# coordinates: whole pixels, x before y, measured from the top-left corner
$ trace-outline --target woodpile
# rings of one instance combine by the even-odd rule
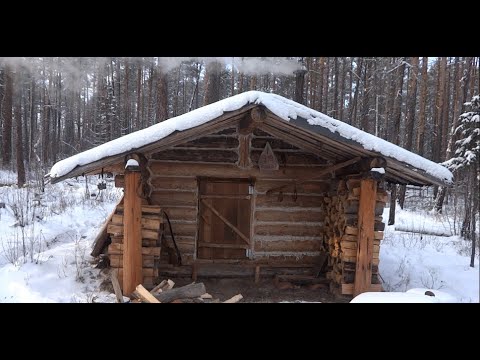
[[[158,268],[161,251],[161,239],[163,231],[163,221],[162,210],[159,206],[147,205],[142,205],[142,217],[141,221],[142,227],[142,259],[143,285],[149,289],[153,288],[158,276]],[[115,269],[118,269],[118,278],[119,282],[123,287],[123,228],[123,205],[118,205],[107,226],[107,231],[111,239],[111,243],[108,247],[108,253],[110,260],[110,266]]]
[[[142,284],[138,285],[132,295],[134,299],[131,300],[132,303],[221,303],[220,299],[214,299],[213,296],[206,292],[205,284],[201,283],[193,283],[180,287],[174,288],[175,283],[169,279],[161,282],[150,291],[147,290]],[[112,283],[119,303],[123,302],[123,297],[118,286],[118,281],[116,277],[116,270],[113,270],[111,276]],[[224,303],[236,303],[243,299],[242,294],[238,294],[222,302]]]
[[[360,192],[360,178],[349,178],[345,180],[339,180],[335,190],[331,192],[324,198],[325,224],[325,248],[329,253],[327,277],[330,281],[330,290],[335,293],[345,295],[353,295],[353,285],[355,278],[355,274],[357,254],[358,222],[358,216]],[[375,209],[374,241],[372,269],[372,292],[381,290],[378,272],[380,242],[383,238],[383,232],[385,225],[382,221],[382,214],[387,198],[387,192],[379,187],[377,191]]]

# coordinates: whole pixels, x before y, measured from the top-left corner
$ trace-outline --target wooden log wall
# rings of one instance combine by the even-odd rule
[[[152,203],[161,206],[169,215],[176,241],[181,251],[183,264],[190,264],[195,258],[198,222],[198,177],[249,178],[254,179],[251,232],[252,246],[251,259],[272,259],[272,261],[313,263],[322,250],[323,242],[323,223],[324,219],[323,196],[330,188],[330,179],[307,182],[300,185],[295,189],[279,194],[265,195],[269,189],[285,184],[296,179],[316,176],[314,172],[328,165],[326,161],[257,129],[247,135],[241,134],[241,142],[236,128],[230,128],[148,156],[149,181]],[[267,142],[272,147],[280,167],[277,171],[263,172],[258,169],[258,160]],[[173,246],[167,224],[165,224],[165,234],[168,242]]]
[[[255,199],[253,225],[253,239],[255,260],[268,259],[274,261],[283,261],[291,263],[299,261],[312,264],[323,249],[323,227],[324,215],[322,207],[323,196],[330,188],[330,180],[311,181],[280,193],[266,194],[267,190],[292,182],[302,176],[294,170],[309,172],[305,177],[314,176],[315,172],[326,165],[326,161],[310,153],[304,151],[280,139],[274,137],[260,130],[254,130],[251,142],[251,154],[252,164],[256,168],[261,154],[268,141],[279,163],[279,170],[269,174],[266,172],[257,177],[255,185]],[[276,175],[277,172],[284,173],[285,179],[279,179]]]
[[[325,231],[326,243],[329,253],[327,277],[331,280],[331,291],[338,294],[353,295],[357,254],[358,218],[360,187],[360,178],[350,178],[345,180],[340,180],[335,183],[333,189],[325,199],[323,203],[325,215]],[[383,238],[383,232],[385,225],[382,221],[382,213],[388,197],[380,182],[377,189],[375,211],[374,240],[371,287],[371,291],[380,291],[381,287],[378,274],[380,242]]]

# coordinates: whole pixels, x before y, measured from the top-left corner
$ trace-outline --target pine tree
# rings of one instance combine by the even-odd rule
[[[455,157],[443,163],[456,174],[463,174],[459,178],[466,179],[466,192],[465,217],[462,225],[461,234],[464,238],[471,241],[472,245],[470,266],[474,267],[476,243],[476,217],[479,212],[479,192],[480,168],[478,164],[480,153],[480,95],[475,95],[470,102],[465,103],[466,106],[470,106],[471,110],[460,115],[459,124],[455,131],[455,135],[460,139],[455,142]]]

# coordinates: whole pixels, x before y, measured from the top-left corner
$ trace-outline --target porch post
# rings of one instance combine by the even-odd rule
[[[128,165],[125,170],[124,207],[123,225],[124,227],[123,252],[123,290],[124,294],[131,294],[139,284],[143,284],[142,263],[142,243],[141,220],[141,199],[137,194],[140,184],[140,170],[138,163],[135,165]]]
[[[358,228],[357,251],[356,267],[354,287],[354,291],[353,295],[356,296],[361,293],[369,291],[371,284],[373,254],[375,215],[375,210],[377,186],[377,181],[371,178],[361,179],[358,218]]]

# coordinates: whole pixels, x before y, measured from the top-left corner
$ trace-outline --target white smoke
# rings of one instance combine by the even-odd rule
[[[158,63],[164,72],[168,72],[176,68],[185,62],[192,61],[201,61],[207,65],[212,62],[218,62],[227,67],[232,68],[247,75],[262,75],[270,73],[280,75],[293,75],[294,71],[301,68],[301,64],[295,59],[291,59],[275,57],[268,57],[264,58],[258,57],[160,57]]]
[[[89,76],[95,73],[105,75],[101,70],[105,69],[105,65],[111,61],[111,58],[103,57],[64,57],[44,58],[38,57],[34,58],[24,57],[0,57],[0,65],[7,64],[11,66],[14,72],[21,69],[26,70],[33,74],[47,76],[49,75],[43,74],[43,69],[56,73],[60,73],[65,81],[66,88],[78,90],[82,88],[88,80]],[[194,61],[202,62],[206,65],[212,62],[219,62],[227,69],[234,69],[247,75],[262,75],[266,74],[289,75],[293,75],[294,71],[301,68],[301,64],[295,59],[272,57],[267,57],[263,58],[259,57],[159,57],[153,60],[153,63],[158,65],[163,72],[167,73],[179,67],[184,63]],[[127,59],[133,63],[137,61],[145,63],[152,60],[152,58],[136,58],[132,57]]]

